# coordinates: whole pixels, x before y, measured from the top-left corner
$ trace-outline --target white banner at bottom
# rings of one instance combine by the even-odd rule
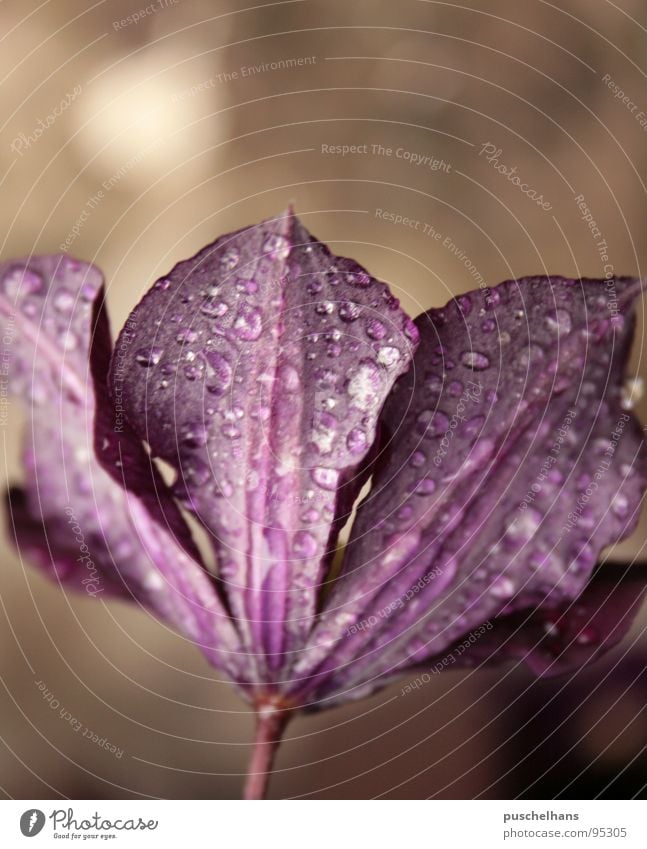
[[[410,841],[415,846],[497,849],[504,847],[620,847],[630,849],[647,848],[647,803],[642,801],[442,801],[266,801],[262,802],[177,800],[173,801],[56,801],[0,801],[0,846],[4,848],[76,844],[111,845],[122,847],[172,846],[205,847],[234,846],[244,848],[280,846],[284,849],[325,849],[369,845],[373,848],[400,846]]]

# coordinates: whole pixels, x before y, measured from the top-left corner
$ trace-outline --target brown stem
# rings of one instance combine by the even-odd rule
[[[250,800],[264,799],[271,774],[273,761],[289,717],[289,712],[269,705],[265,705],[258,710],[256,732],[252,753],[244,788],[244,798]]]

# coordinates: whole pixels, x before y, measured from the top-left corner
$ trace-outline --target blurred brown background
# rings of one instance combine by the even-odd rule
[[[225,0],[173,0],[99,2],[10,0],[2,3],[0,167],[2,258],[66,249],[105,270],[115,329],[155,278],[220,234],[275,214],[293,200],[309,229],[338,252],[352,256],[387,281],[413,314],[485,282],[545,271],[573,276],[644,273],[647,158],[647,8],[641,0],[543,2],[392,0],[294,0],[245,7]],[[0,627],[0,786],[7,797],[237,797],[253,725],[246,709],[185,641],[137,609],[63,594],[2,544]],[[605,660],[570,680],[534,683],[523,669],[442,675],[413,695],[401,696],[398,684],[365,702],[293,722],[280,755],[272,795],[331,797],[472,797],[642,795],[647,777],[644,613],[624,643]],[[489,143],[549,209],[542,207],[494,169],[481,151]],[[20,417],[14,407],[3,436],[7,476],[16,479]],[[42,698],[39,679],[74,720],[124,753],[119,757],[80,733]],[[581,194],[609,247],[604,261],[574,199]],[[617,556],[643,556],[646,522]],[[375,217],[378,208],[421,222],[417,230]],[[641,322],[634,359],[636,370],[647,372]],[[326,152],[328,144],[360,146],[347,156]],[[439,162],[414,165],[411,154]]]

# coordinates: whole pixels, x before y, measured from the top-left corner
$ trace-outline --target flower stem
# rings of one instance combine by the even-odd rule
[[[257,712],[257,719],[256,734],[244,790],[244,798],[250,800],[264,799],[271,774],[273,761],[289,717],[289,712],[269,705],[265,705]]]

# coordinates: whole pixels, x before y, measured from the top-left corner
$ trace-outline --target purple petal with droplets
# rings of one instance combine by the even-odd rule
[[[135,597],[198,643],[213,664],[231,669],[236,665],[228,653],[239,650],[235,632],[217,597],[212,580],[178,543],[166,525],[151,518],[152,497],[124,491],[101,467],[94,452],[95,396],[88,355],[92,344],[98,368],[110,355],[109,327],[101,306],[103,298],[102,277],[97,268],[61,255],[30,258],[0,267],[0,312],[9,360],[5,363],[10,394],[29,400],[30,428],[25,454],[26,478],[24,490],[15,490],[8,506],[16,544],[61,581],[98,597],[105,591]],[[98,397],[103,405],[109,404],[107,391],[99,386]],[[165,488],[161,485],[151,495],[163,500]],[[107,431],[101,441],[109,444]]]
[[[475,670],[523,661],[539,678],[573,673],[598,660],[618,645],[631,629],[647,591],[647,573],[641,565],[627,568],[615,563],[608,563],[598,569],[578,598],[554,608],[535,608],[495,618],[465,634],[444,651],[421,664],[348,691],[330,691],[330,681],[305,705],[308,710],[319,711],[368,694],[399,679],[401,695],[406,695],[431,683],[436,674],[467,669]]]
[[[583,588],[602,548],[625,536],[633,527],[645,488],[645,454],[641,428],[622,403],[621,390],[633,328],[632,303],[643,287],[638,280],[622,278],[610,289],[604,281],[528,278],[501,284],[496,289],[474,292],[440,310],[432,310],[416,320],[422,337],[411,371],[397,384],[380,417],[389,448],[374,478],[374,489],[359,509],[338,582],[294,674],[313,677],[300,686],[328,693],[379,686],[380,678],[439,654],[461,636],[495,616],[539,604],[555,605],[575,598]]]
[[[292,661],[289,653],[301,648],[313,624],[317,591],[328,566],[338,532],[365,477],[367,459],[375,437],[377,414],[396,377],[408,367],[418,334],[387,288],[352,260],[337,257],[311,236],[295,216],[288,214],[220,238],[156,283],[130,317],[132,326],[117,342],[114,361],[122,364],[123,380],[113,379],[131,424],[150,445],[153,455],[168,461],[178,473],[177,493],[212,534],[227,595],[249,652],[255,654],[260,679],[279,677]]]

